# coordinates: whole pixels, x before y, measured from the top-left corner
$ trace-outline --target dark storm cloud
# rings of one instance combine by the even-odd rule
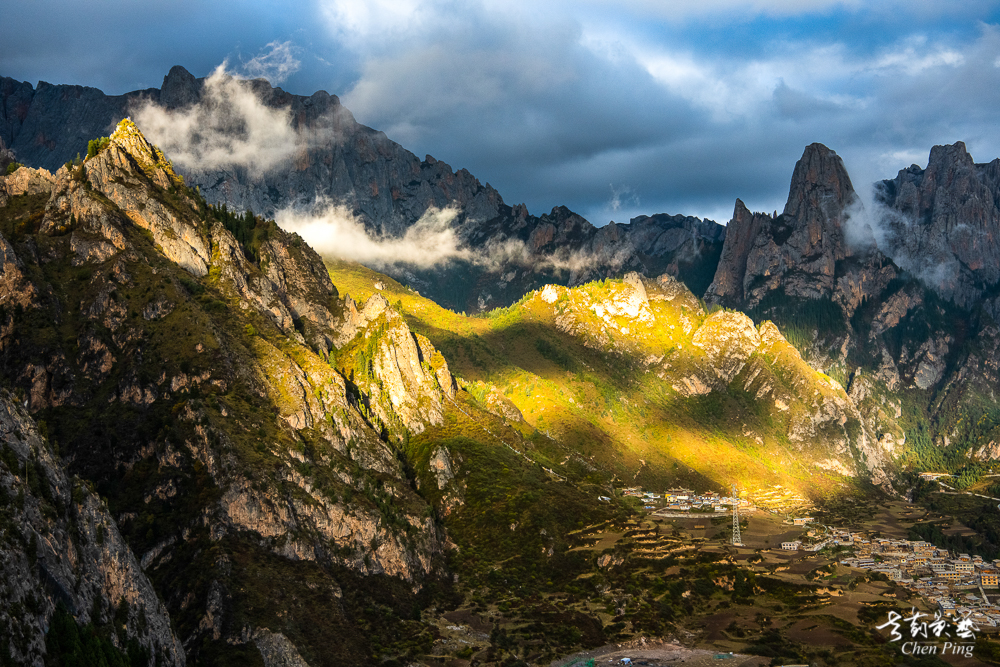
[[[996,1],[956,3],[890,0],[877,6],[853,0],[680,0],[668,3],[651,0],[525,2],[521,0],[292,0],[282,3],[183,2],[157,5],[126,2],[58,3],[50,1],[12,4],[0,25],[0,73],[23,80],[89,84],[113,93],[158,85],[174,63],[204,77],[226,60],[234,74],[269,76],[289,91],[308,95],[320,88],[339,95],[360,121],[381,130],[419,155],[429,153],[494,185],[509,203],[525,202],[537,214],[564,203],[599,224],[641,213],[690,213],[728,220],[736,196],[756,210],[782,209],[794,164],[807,144],[820,140],[843,156],[858,190],[915,162],[923,163],[932,144],[964,140],[980,162],[1000,156],[997,109],[1000,102],[1000,42]]]
[[[0,73],[21,80],[90,85],[113,95],[148,87],[158,87],[170,67],[179,63],[198,76],[206,76],[227,58],[233,64],[248,61],[267,49],[268,43],[290,41],[310,52],[311,69],[289,78],[288,84],[312,89],[329,86],[333,80],[345,86],[355,77],[346,58],[317,19],[316,8],[312,0],[291,0],[280,3],[261,2],[247,3],[183,0],[167,3],[154,3],[111,0],[68,2],[57,0],[5,3],[0,29]],[[323,66],[314,56],[346,65],[342,67]]]
[[[371,51],[356,85],[343,96],[360,120],[382,128],[418,153],[427,152],[491,181],[509,201],[524,201],[537,213],[564,202],[600,224],[638,212],[687,212],[727,219],[737,195],[753,208],[781,210],[794,164],[805,145],[819,140],[843,154],[862,191],[870,180],[892,176],[915,146],[953,140],[942,129],[968,137],[989,135],[997,130],[992,114],[997,51],[994,28],[934,3],[916,3],[909,28],[899,14],[860,15],[856,3],[825,3],[829,16],[818,16],[794,3],[760,2],[752,22],[760,34],[754,43],[719,42],[700,49],[696,37],[732,25],[722,15],[736,6],[724,1],[672,4],[669,17],[651,3],[625,2],[635,15],[609,10],[610,4],[590,2],[590,13],[569,11],[537,14],[524,3],[480,4],[461,14],[438,19],[433,3],[403,3],[418,29],[410,33],[403,21],[389,29],[392,38]],[[353,24],[356,39],[382,32],[378,23],[360,21]],[[845,41],[846,29],[861,26],[872,38]],[[631,191],[632,211],[615,199],[615,191]],[[1000,147],[984,146],[984,156],[1000,155]],[[639,27],[633,16],[644,12],[650,22]],[[936,19],[940,33],[924,30]]]

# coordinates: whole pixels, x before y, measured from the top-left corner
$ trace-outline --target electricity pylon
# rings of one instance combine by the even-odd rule
[[[735,483],[732,486],[733,512],[733,525],[732,544],[735,546],[742,546],[739,521],[738,505],[739,501]]]

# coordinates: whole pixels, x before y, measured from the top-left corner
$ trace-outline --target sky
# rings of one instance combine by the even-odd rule
[[[339,96],[358,121],[378,129],[419,156],[429,154],[494,186],[509,205],[524,202],[535,215],[564,204],[599,226],[641,214],[678,213],[728,221],[738,196],[753,210],[782,210],[794,165],[806,145],[821,141],[842,156],[857,190],[866,200],[870,184],[914,163],[925,166],[931,145],[964,141],[978,163],[1000,158],[1000,0],[883,0],[545,0],[285,0],[262,2],[206,0],[147,3],[130,0],[31,0],[9,4],[0,23],[0,75],[24,81],[89,85],[113,94],[159,86],[170,67],[179,64],[201,78],[223,63],[243,76],[264,76],[291,93],[307,95],[322,89]]]

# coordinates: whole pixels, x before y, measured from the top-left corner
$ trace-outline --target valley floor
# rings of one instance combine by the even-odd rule
[[[915,610],[933,616],[936,604],[873,572],[840,564],[849,552],[827,548],[817,552],[782,550],[777,545],[817,527],[791,527],[782,517],[758,510],[746,518],[745,547],[727,545],[729,517],[693,516],[669,519],[652,514],[621,526],[600,526],[580,531],[581,550],[598,552],[598,571],[581,575],[578,582],[597,593],[587,598],[553,595],[546,602],[568,618],[576,612],[598,616],[611,643],[549,661],[526,646],[511,645],[512,652],[531,664],[573,667],[630,664],[741,666],[778,664],[857,665],[916,664],[901,642],[892,642],[887,630],[878,630],[892,610],[907,617]],[[886,539],[906,540],[912,524],[941,516],[909,503],[891,502],[874,507],[869,516],[840,514],[838,524],[848,526],[852,532],[876,533]],[[937,657],[926,664],[967,666],[993,664],[996,629],[983,627],[977,634],[972,657],[943,654],[944,640],[936,644]],[[509,613],[490,605],[461,619],[466,623],[482,623],[482,641],[490,625],[514,637],[527,626],[512,608]],[[672,626],[653,633],[644,609],[656,608],[662,618],[673,616]],[[468,662],[442,662],[449,665],[472,664],[487,657],[480,652]],[[960,533],[972,531],[956,522],[952,528]]]
[[[669,665],[683,665],[687,667],[752,667],[769,664],[769,658],[731,653],[720,653],[710,650],[686,648],[679,644],[658,639],[649,640],[643,638],[619,644],[613,644],[590,651],[577,653],[562,659],[551,662],[551,667],[583,667],[626,664],[622,660],[628,660],[634,665],[646,665],[650,667],[661,667]]]

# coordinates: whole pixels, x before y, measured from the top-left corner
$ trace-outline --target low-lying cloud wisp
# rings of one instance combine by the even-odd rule
[[[439,209],[431,207],[400,237],[373,237],[361,222],[344,205],[328,204],[318,208],[318,212],[312,213],[290,209],[280,210],[275,217],[276,223],[287,231],[296,233],[321,255],[356,261],[375,268],[383,268],[396,264],[409,264],[422,269],[428,269],[455,259],[475,261],[473,252],[461,247],[452,223],[459,212],[453,208]]]
[[[908,215],[884,203],[877,190],[881,186],[877,184],[867,207],[857,198],[845,209],[844,224],[845,240],[852,249],[860,251],[876,248],[889,258],[900,268],[915,277],[929,287],[945,295],[951,295],[960,280],[961,265],[947,244],[940,241],[928,240],[917,228],[917,223]],[[969,227],[960,225],[953,230],[953,234],[970,233]]]
[[[574,284],[576,276],[587,274],[596,268],[618,270],[635,251],[630,242],[620,244],[611,251],[607,251],[599,255],[586,248],[571,249],[566,247],[560,247],[555,252],[546,254],[532,252],[522,240],[515,238],[509,238],[501,240],[493,241],[485,245],[481,252],[476,255],[476,263],[493,270],[514,266],[541,271],[570,272],[570,282]]]
[[[460,211],[452,207],[441,209],[432,206],[400,237],[374,235],[345,205],[320,201],[309,210],[289,208],[278,211],[275,216],[276,223],[287,231],[296,233],[322,256],[355,261],[380,270],[406,265],[420,269],[434,269],[453,261],[463,261],[493,271],[514,267],[570,273],[570,282],[575,276],[589,275],[592,270],[599,267],[603,270],[620,268],[635,251],[629,242],[599,255],[586,248],[577,249],[561,248],[549,254],[533,252],[523,240],[515,238],[493,240],[479,248],[473,249],[463,245],[454,222]]]

